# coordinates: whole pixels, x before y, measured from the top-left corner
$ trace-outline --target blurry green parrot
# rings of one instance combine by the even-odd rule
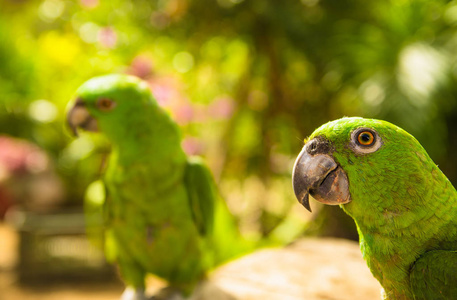
[[[97,209],[104,212],[105,253],[108,260],[117,263],[122,277],[127,287],[121,299],[145,299],[145,275],[151,273],[168,281],[170,287],[187,296],[208,270],[229,259],[254,249],[254,243],[241,237],[235,225],[235,221],[217,192],[213,179],[208,169],[199,158],[186,156],[181,147],[180,129],[154,99],[147,84],[136,77],[125,75],[107,75],[90,79],[77,90],[75,100],[71,102],[67,116],[69,124],[76,135],[78,128],[103,133],[110,142],[112,149],[108,160],[103,182],[108,194],[105,201],[100,181],[90,187],[100,192],[89,211],[97,213]],[[89,214],[89,223],[97,217]]]
[[[323,125],[311,134],[296,161],[293,173],[293,187],[298,200],[309,210],[309,195],[319,202],[331,205],[338,205],[355,220],[359,233],[361,250],[370,270],[382,285],[384,299],[408,300],[430,299],[457,299],[457,194],[454,188],[416,139],[405,131],[396,126],[384,121],[360,118],[343,118]]]

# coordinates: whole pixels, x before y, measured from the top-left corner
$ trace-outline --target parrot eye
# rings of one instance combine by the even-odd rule
[[[358,144],[362,146],[369,146],[373,144],[375,142],[375,138],[373,134],[369,131],[363,131],[358,134],[357,139]]]
[[[110,99],[106,98],[101,98],[99,99],[98,99],[96,104],[99,110],[104,111],[109,111],[113,109],[116,105],[116,103]]]
[[[367,128],[359,128],[352,132],[351,137],[351,148],[357,153],[361,154],[365,154],[372,153],[378,150],[382,145],[382,141],[377,132],[371,129]]]

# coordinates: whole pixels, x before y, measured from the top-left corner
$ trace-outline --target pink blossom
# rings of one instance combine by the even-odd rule
[[[97,7],[99,4],[99,0],[80,0],[80,4],[85,7],[91,9]]]
[[[231,97],[227,96],[223,96],[223,97],[216,98],[208,107],[208,115],[215,119],[226,119],[230,118],[233,114],[235,107],[235,103],[233,99]]]
[[[170,107],[173,101],[176,97],[176,91],[171,87],[165,84],[162,84],[158,82],[150,82],[150,86],[153,94],[159,105],[163,107]]]
[[[108,48],[113,48],[116,46],[117,42],[117,35],[115,31],[110,27],[105,27],[101,29],[100,29],[98,34],[98,38],[99,42],[103,47]]]
[[[194,110],[191,104],[189,103],[180,103],[182,104],[176,106],[172,108],[172,112],[177,123],[181,125],[183,125],[187,124],[191,122],[195,114]]]
[[[144,79],[148,77],[152,74],[153,68],[153,64],[152,60],[148,57],[144,55],[139,55],[134,58],[130,66],[129,72],[128,73]]]
[[[150,86],[153,94],[159,104],[163,107],[172,109],[170,108],[177,106],[181,102],[183,98],[179,91],[179,84],[174,77],[161,77],[159,78],[155,78],[149,81]]]
[[[181,144],[183,149],[187,155],[198,155],[202,153],[203,151],[203,146],[202,142],[198,139],[193,137],[188,137],[184,138]]]
[[[6,171],[11,174],[34,173],[43,171],[49,166],[49,160],[46,154],[38,147],[28,142],[21,140],[5,136],[0,136],[0,166]]]

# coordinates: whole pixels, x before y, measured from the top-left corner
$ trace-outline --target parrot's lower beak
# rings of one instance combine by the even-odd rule
[[[349,190],[349,185],[347,176],[344,171],[335,161],[332,156],[319,150],[326,147],[317,144],[321,142],[317,140],[313,140],[308,143],[315,143],[310,148],[307,143],[296,160],[293,171],[293,186],[296,197],[305,208],[311,212],[309,201],[309,194],[318,201],[325,204],[334,205],[344,204],[351,201]]]
[[[98,125],[96,120],[92,117],[85,104],[81,99],[77,99],[75,103],[72,108],[68,111],[67,116],[67,121],[70,128],[72,132],[75,136],[78,136],[78,128],[81,128],[87,131],[94,131],[94,132],[98,131]]]

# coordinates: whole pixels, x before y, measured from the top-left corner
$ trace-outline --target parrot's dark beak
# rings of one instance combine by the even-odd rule
[[[295,194],[298,200],[305,208],[311,212],[309,201],[309,194],[318,201],[325,204],[334,205],[344,204],[351,201],[349,190],[349,184],[347,176],[343,169],[337,164],[331,155],[330,147],[327,141],[321,138],[315,138],[306,144],[300,153],[295,163],[293,171],[293,186]]]
[[[98,125],[96,120],[92,117],[85,104],[80,98],[78,98],[72,108],[68,111],[67,116],[67,121],[70,128],[72,132],[75,136],[78,136],[78,128],[81,128],[87,131],[94,131],[94,132],[98,131]]]

